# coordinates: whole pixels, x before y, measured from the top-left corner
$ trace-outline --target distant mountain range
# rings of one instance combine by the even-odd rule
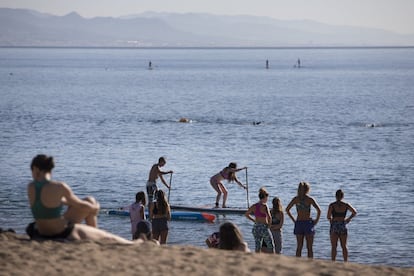
[[[107,17],[84,18],[75,12],[62,16],[40,13],[32,10],[0,8],[0,46],[102,47],[285,47],[352,46],[414,46],[414,34],[405,35],[379,29],[330,25],[308,20],[296,21],[279,20],[267,17],[249,16],[224,16],[196,13],[181,14],[173,13],[157,13],[151,12],[114,18]]]

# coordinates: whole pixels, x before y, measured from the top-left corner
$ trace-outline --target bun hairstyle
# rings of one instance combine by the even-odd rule
[[[264,187],[263,187],[259,189],[259,195],[258,193],[259,199],[263,199],[269,195],[267,191]]]
[[[336,191],[336,199],[339,200],[343,199],[344,195],[344,192],[340,189]]]
[[[237,167],[237,163],[233,162],[229,163],[228,167],[234,169],[238,168]]]
[[[31,171],[35,167],[44,172],[51,172],[54,167],[55,166],[53,157],[52,156],[48,156],[43,154],[40,154],[33,158],[33,159],[31,163]]]

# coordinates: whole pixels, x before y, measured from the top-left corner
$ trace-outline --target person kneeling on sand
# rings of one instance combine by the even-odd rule
[[[98,202],[91,196],[84,200],[77,197],[66,183],[52,180],[51,173],[54,166],[54,162],[53,158],[45,155],[38,155],[31,161],[31,168],[33,181],[28,184],[28,196],[31,209],[35,222],[30,224],[25,230],[31,238],[45,239],[70,240],[106,240],[124,244],[142,243],[142,239],[134,242],[97,228],[97,217],[100,207]],[[63,214],[64,205],[67,205],[67,210]],[[85,224],[81,223],[85,220]]]
[[[219,233],[219,243],[218,248],[220,249],[229,250],[233,250],[246,252],[250,252],[250,249],[249,249],[247,244],[243,239],[241,232],[238,227],[234,224],[230,222],[225,222],[220,226]]]

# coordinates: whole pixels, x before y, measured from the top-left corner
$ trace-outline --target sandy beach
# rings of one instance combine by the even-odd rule
[[[401,268],[382,266],[374,266],[351,263],[344,264],[340,262],[334,263],[324,260],[308,260],[304,258],[300,259],[293,257],[248,253],[184,246],[159,246],[151,242],[146,242],[140,245],[123,245],[101,242],[84,241],[80,242],[30,241],[27,236],[10,233],[1,233],[0,238],[0,262],[1,268],[0,275],[151,275],[377,275],[414,275],[414,268]]]

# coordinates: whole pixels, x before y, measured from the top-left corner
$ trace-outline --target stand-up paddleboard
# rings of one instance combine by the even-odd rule
[[[183,210],[195,212],[204,212],[220,214],[244,214],[247,210],[247,208],[227,208],[207,207],[201,207],[189,206],[171,205],[171,209],[176,210]]]
[[[177,220],[198,221],[204,221],[213,222],[216,218],[217,217],[213,214],[208,213],[204,212],[194,212],[174,211],[176,212],[171,212],[171,219],[173,220]],[[108,210],[107,213],[108,215],[125,216],[130,216],[129,211],[123,210]],[[146,211],[146,215],[148,216],[148,214]]]

